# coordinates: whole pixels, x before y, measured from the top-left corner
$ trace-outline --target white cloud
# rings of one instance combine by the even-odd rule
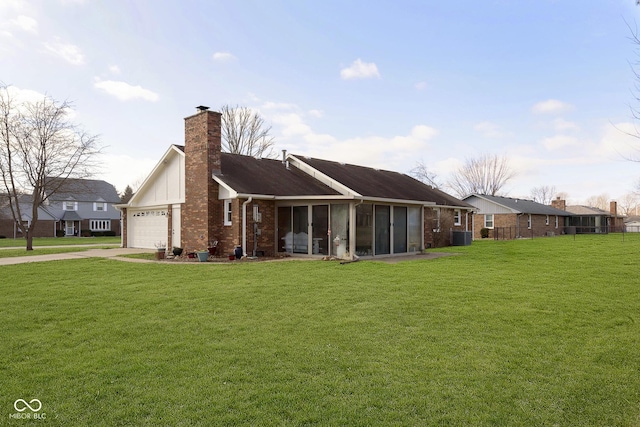
[[[558,100],[552,99],[547,100],[539,102],[533,105],[531,109],[533,113],[538,114],[555,114],[570,111],[574,108],[573,105]]]
[[[15,18],[10,20],[9,22],[12,26],[20,29],[27,32],[36,33],[38,32],[38,23],[35,19],[24,15],[20,15]]]
[[[41,102],[45,98],[45,94],[29,89],[21,89],[12,85],[7,88],[9,95],[19,103],[26,102],[30,102],[32,103],[37,102]]]
[[[110,65],[109,67],[109,71],[113,74],[117,75],[121,74],[121,71],[118,65]]]
[[[563,135],[556,135],[556,136],[545,138],[541,141],[544,147],[551,151],[561,149],[567,147],[578,146],[580,145],[578,139],[574,137]]]
[[[58,37],[52,42],[45,42],[44,45],[47,51],[56,56],[67,61],[68,62],[73,65],[83,65],[85,61],[84,60],[84,56],[81,51],[80,48],[72,44],[62,42]]]
[[[122,81],[104,80],[95,77],[94,86],[108,94],[113,96],[122,101],[126,101],[138,99],[154,102],[159,99],[159,95],[152,91],[144,88],[138,85],[134,86]]]
[[[359,58],[353,62],[350,67],[344,68],[340,71],[341,78],[345,80],[352,79],[381,78],[381,76],[379,72],[375,63],[365,63]]]
[[[270,108],[263,108],[266,119],[270,120],[274,124],[273,133],[279,142],[280,146],[295,154],[307,155],[314,157],[377,168],[402,172],[408,169],[407,165],[415,164],[415,158],[420,158],[430,146],[431,141],[438,133],[436,129],[425,125],[416,125],[407,134],[388,137],[373,135],[358,136],[341,139],[329,134],[317,132],[304,119],[314,115],[302,111],[299,107],[289,104],[283,104],[265,103]]]
[[[486,121],[478,123],[474,126],[474,130],[480,133],[485,137],[490,138],[500,138],[511,135],[510,133],[503,131],[500,126],[492,122]]]
[[[580,126],[576,123],[574,122],[567,121],[561,118],[560,118],[553,120],[553,123],[555,130],[560,132],[565,131],[576,131],[580,130]]]
[[[595,155],[611,160],[612,159],[618,160],[625,159],[640,159],[640,141],[636,135],[639,135],[637,127],[632,122],[623,122],[610,125],[606,125],[603,129],[602,137],[595,151]]]
[[[234,55],[228,52],[215,52],[213,55],[213,60],[217,62],[229,62],[237,59]]]
[[[308,112],[309,115],[316,118],[321,118],[324,116],[324,112],[321,110],[313,109]]]

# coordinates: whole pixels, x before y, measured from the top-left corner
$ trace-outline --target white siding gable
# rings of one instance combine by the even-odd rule
[[[155,168],[132,199],[131,206],[152,206],[170,204],[184,203],[185,180],[184,176],[184,167],[185,163],[184,156],[179,153],[175,150],[170,150]]]
[[[465,203],[466,202],[478,208],[478,214],[506,214],[515,213],[511,209],[482,198],[474,196],[465,199]]]

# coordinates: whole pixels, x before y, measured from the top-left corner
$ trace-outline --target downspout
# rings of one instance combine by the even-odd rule
[[[242,245],[243,253],[246,257],[246,247],[247,243],[246,226],[247,222],[246,209],[247,205],[252,202],[253,199],[252,196],[248,196],[250,197],[242,204]]]

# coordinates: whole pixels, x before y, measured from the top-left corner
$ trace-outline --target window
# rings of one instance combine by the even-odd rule
[[[549,223],[549,215],[546,215],[545,221],[545,225],[547,225],[548,227]]]
[[[96,211],[106,211],[107,209],[107,203],[98,202],[94,202],[93,205],[93,210]]]
[[[557,215],[555,217],[555,228],[557,229],[559,225],[559,219]]]
[[[489,229],[493,229],[494,227],[494,221],[493,214],[485,214],[484,217],[484,227]]]
[[[67,201],[63,202],[63,210],[68,211],[76,211],[78,206],[78,203],[74,201]]]
[[[224,226],[228,226],[232,225],[232,201],[231,199],[227,199],[225,200],[224,201]]]
[[[461,225],[461,211],[457,209],[455,210],[454,211],[454,225],[458,226]]]
[[[90,220],[90,230],[93,231],[110,231],[111,229],[111,221],[109,220]]]
[[[527,224],[527,228],[530,229],[532,228],[532,218],[531,214],[528,214]]]

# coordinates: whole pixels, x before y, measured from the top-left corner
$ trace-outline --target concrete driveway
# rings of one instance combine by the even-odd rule
[[[101,257],[115,259],[121,261],[139,263],[151,263],[156,261],[140,259],[120,257],[123,255],[145,253],[152,253],[156,250],[148,249],[120,248],[115,248],[105,249],[98,248],[85,251],[54,254],[34,255],[28,256],[0,258],[0,265],[9,265],[26,263],[76,259],[85,258]],[[40,248],[47,248],[45,247],[36,247],[35,252]],[[16,249],[14,248],[5,248],[8,249]]]

